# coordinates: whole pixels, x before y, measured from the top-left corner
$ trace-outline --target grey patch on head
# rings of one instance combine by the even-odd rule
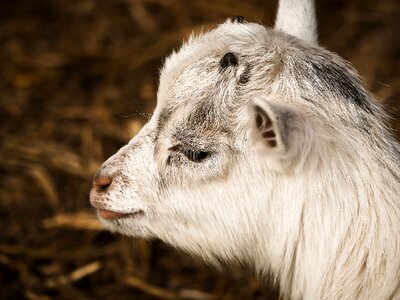
[[[332,60],[321,57],[319,59],[314,57],[308,63],[305,71],[299,76],[306,76],[311,82],[314,88],[318,89],[322,92],[328,90],[336,94],[339,94],[350,101],[357,106],[368,112],[373,112],[372,106],[362,85],[356,77],[350,74],[346,67],[340,65]]]
[[[169,137],[176,141],[186,145],[199,146],[201,149],[202,139],[210,134],[214,135],[221,127],[223,132],[227,129],[223,126],[224,122],[220,120],[221,118],[221,112],[219,112],[216,106],[211,99],[207,98],[208,99],[201,100],[196,103],[192,103],[193,107],[190,108],[190,110],[186,110],[186,114],[180,114],[180,118],[175,120],[176,126],[172,133],[167,133]],[[166,124],[170,121],[175,118],[174,112],[176,108],[173,106],[164,108],[160,114],[157,126],[157,140],[163,134]],[[171,158],[167,161],[171,164]],[[157,147],[155,147],[155,152],[157,152]]]
[[[193,112],[191,112],[187,119],[186,123],[188,128],[209,127],[214,123],[217,116],[216,108],[212,101],[208,99],[200,102],[196,105],[196,107]]]
[[[218,136],[222,135],[226,136],[230,132],[228,127],[227,116],[209,99],[199,102],[186,118],[175,128],[172,138],[180,142],[186,146],[188,146],[202,150],[209,150],[210,147],[217,142]]]

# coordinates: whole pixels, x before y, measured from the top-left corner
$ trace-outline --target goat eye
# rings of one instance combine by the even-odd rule
[[[189,149],[187,149],[182,152],[188,159],[194,162],[200,162],[209,156],[209,152],[195,150]]]

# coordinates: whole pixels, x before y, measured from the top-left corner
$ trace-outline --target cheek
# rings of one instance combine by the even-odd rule
[[[228,215],[235,211],[242,211],[247,202],[244,199],[253,195],[247,194],[247,187],[252,184],[247,181],[243,180],[243,172],[239,172],[233,164],[228,170],[224,170],[226,173],[217,174],[213,177],[207,177],[203,181],[197,178],[183,177],[172,184],[170,181],[168,186],[160,196],[160,203],[166,212],[173,212],[190,219],[192,216],[201,221],[211,218],[223,212],[229,212]],[[220,214],[219,219],[223,219]]]
[[[157,217],[154,221],[155,226],[160,229],[160,234],[166,233],[161,237],[166,239],[171,238],[171,233],[177,239],[182,238],[186,241],[193,240],[195,244],[205,242],[205,239],[213,244],[222,238],[230,236],[233,239],[237,238],[239,228],[247,228],[246,224],[249,224],[249,219],[254,218],[254,210],[249,207],[249,201],[243,198],[243,193],[238,191],[242,188],[237,186],[236,181],[232,180],[227,182],[219,182],[203,185],[199,184],[189,187],[177,188],[173,191],[165,193],[165,197],[158,206]],[[251,233],[246,232],[246,237]]]

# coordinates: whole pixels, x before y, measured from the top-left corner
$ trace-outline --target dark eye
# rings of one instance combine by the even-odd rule
[[[190,160],[194,162],[200,162],[209,156],[209,152],[201,151],[197,150],[187,149],[188,150],[183,150],[182,153]]]

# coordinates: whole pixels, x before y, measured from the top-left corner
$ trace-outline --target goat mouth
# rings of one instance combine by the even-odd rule
[[[140,214],[144,213],[142,211],[138,211],[134,212],[126,213],[117,212],[103,209],[98,209],[98,215],[102,218],[106,220],[110,220],[110,221],[114,220],[118,220],[118,219],[130,217],[134,215]]]

